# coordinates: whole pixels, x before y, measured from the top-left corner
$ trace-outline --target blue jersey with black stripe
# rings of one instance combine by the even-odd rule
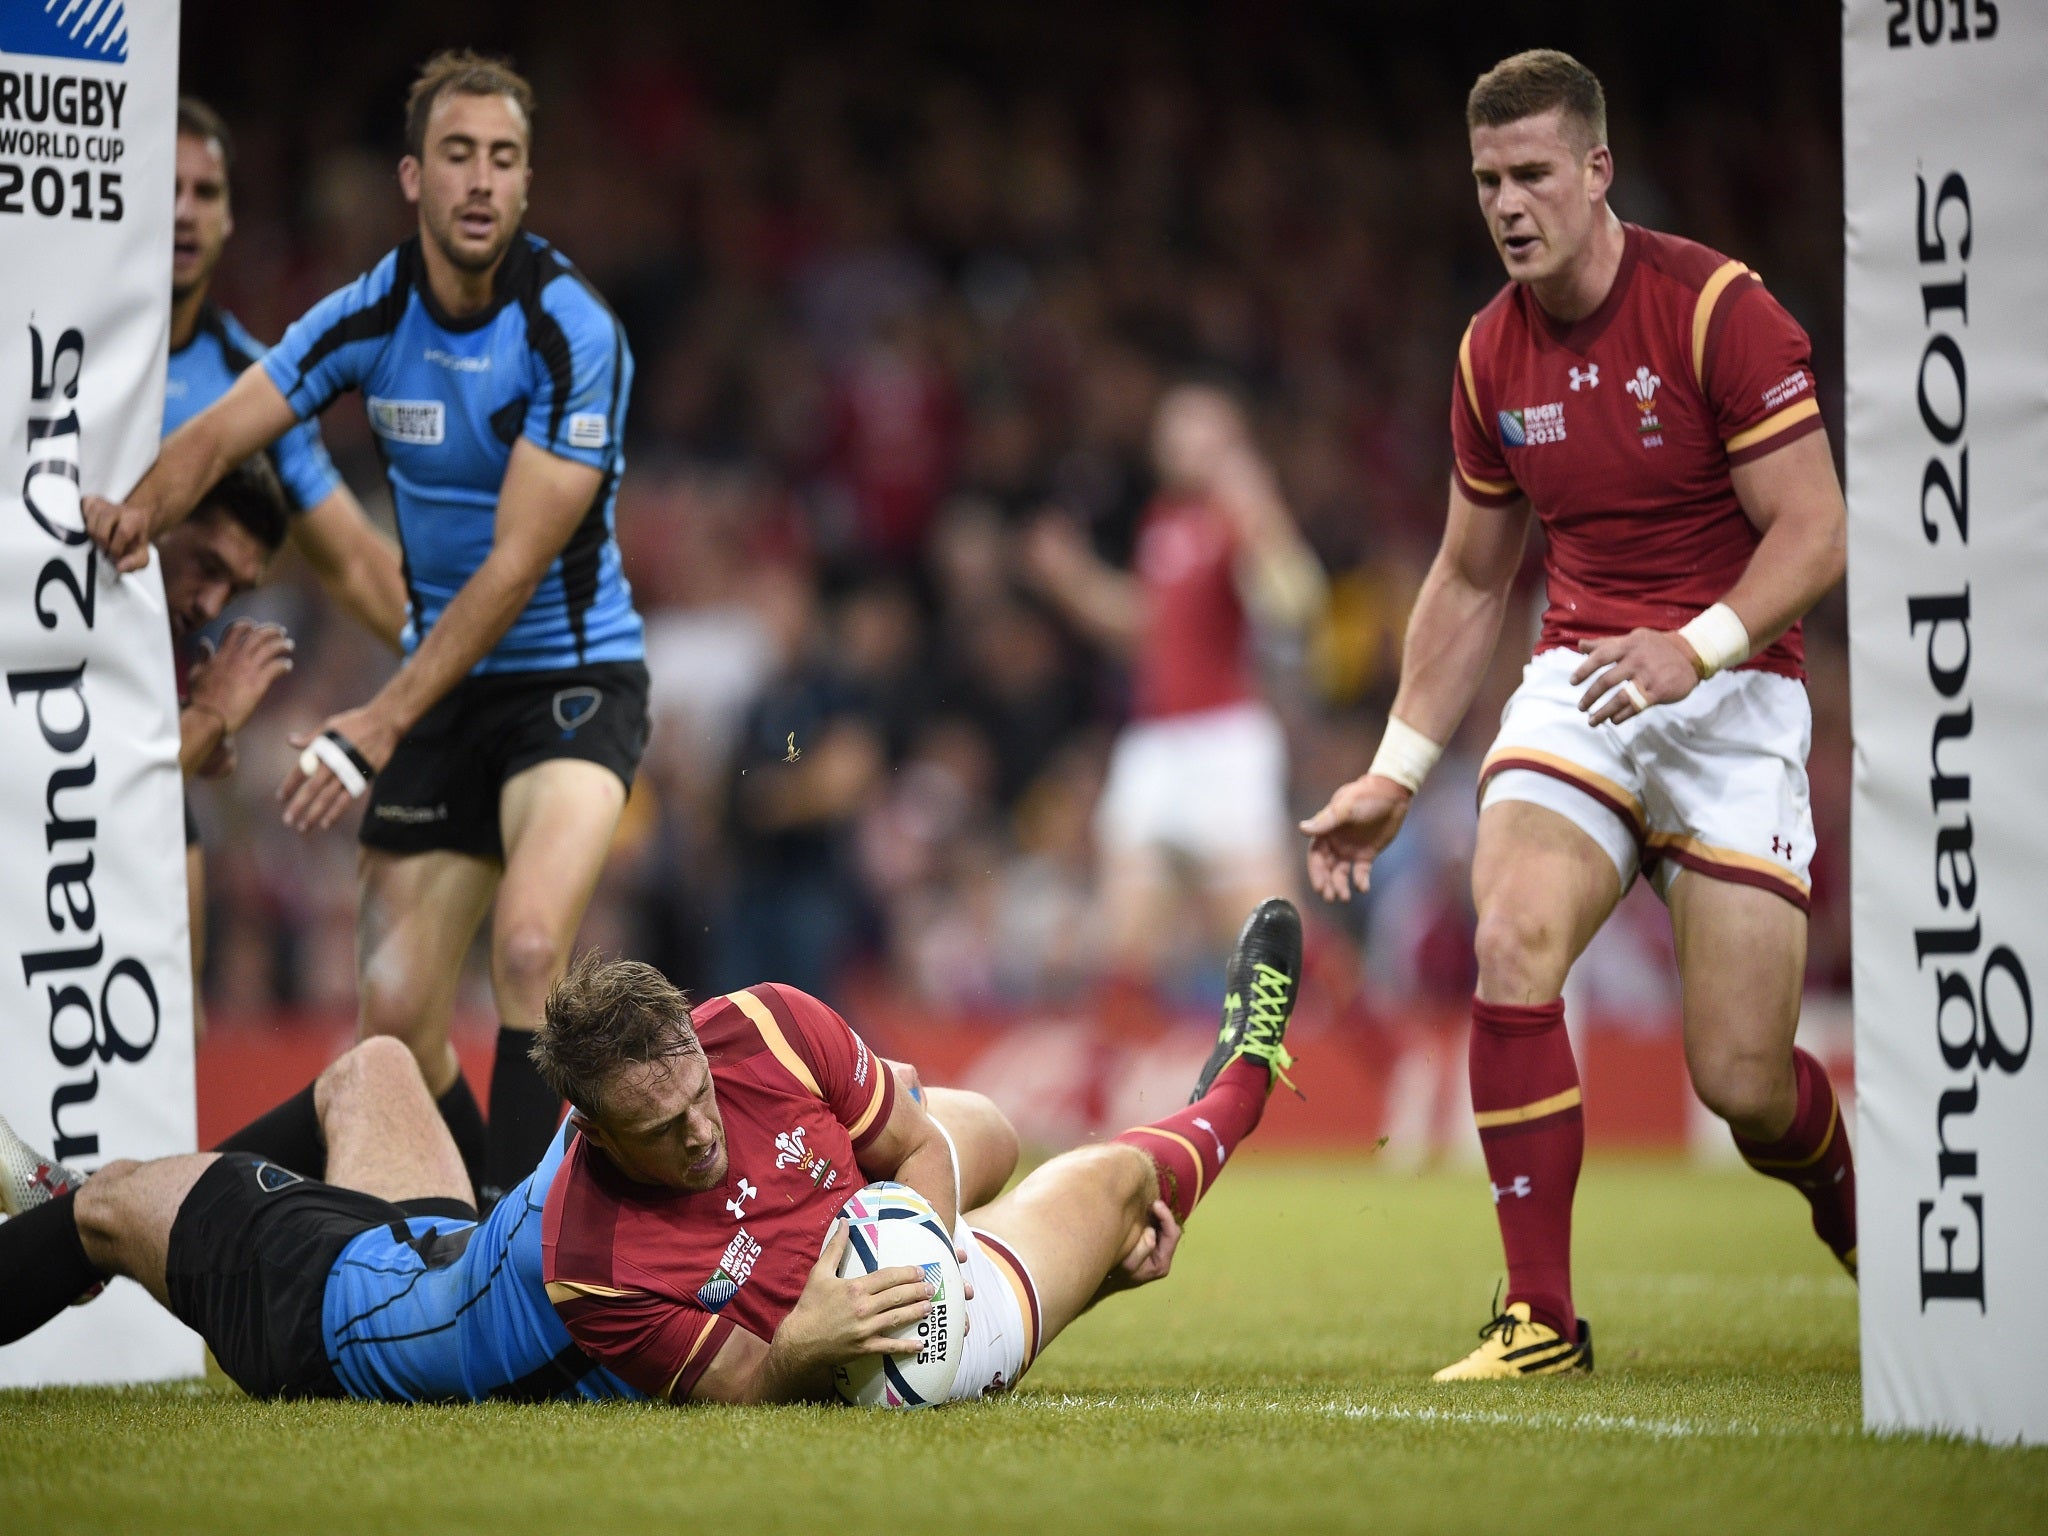
[[[264,354],[264,349],[234,316],[208,303],[201,306],[197,330],[187,345],[169,353],[162,432],[165,437],[227,393],[237,377]],[[321,503],[343,483],[323,444],[315,424],[308,419],[291,429],[272,446],[268,453],[294,511],[305,511]]]
[[[554,1309],[542,1278],[541,1235],[544,1205],[572,1134],[566,1125],[532,1175],[503,1198],[482,1224],[419,1216],[361,1233],[344,1247],[327,1281],[323,1310],[323,1339],[334,1374],[351,1397],[391,1401],[542,1400],[552,1398],[642,1398],[641,1393],[581,1353]]]
[[[624,464],[621,440],[633,366],[623,329],[591,286],[549,243],[524,232],[515,237],[495,275],[492,303],[477,314],[450,318],[433,299],[416,236],[387,255],[370,272],[313,306],[263,360],[267,373],[303,421],[347,388],[361,390],[392,488],[412,610],[404,642],[409,655],[493,547],[499,492],[514,444],[523,437],[549,453],[598,469],[602,477],[588,510],[522,612],[473,672],[510,673],[643,659],[642,630],[613,535],[616,492]]]

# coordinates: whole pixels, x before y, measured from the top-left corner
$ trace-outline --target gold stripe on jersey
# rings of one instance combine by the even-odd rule
[[[1522,745],[1508,745],[1497,749],[1484,760],[1479,778],[1481,789],[1494,773],[1521,767],[1533,771],[1544,771],[1594,792],[1633,822],[1633,834],[1641,840],[1648,826],[1645,810],[1639,798],[1619,784],[1563,756]]]
[[[1751,872],[1765,877],[1810,898],[1810,885],[1783,865],[1761,857],[1708,845],[1690,836],[1672,833],[1653,833],[1647,840],[1653,852],[1673,851],[1689,855],[1701,864]]]
[[[1531,1121],[1580,1106],[1582,1099],[1581,1089],[1576,1085],[1555,1095],[1514,1108],[1494,1111],[1475,1112],[1474,1118],[1476,1127],[1481,1130]]]
[[[1459,479],[1474,491],[1485,495],[1504,496],[1519,492],[1520,486],[1512,480],[1499,482],[1484,480],[1466,471],[1462,465],[1454,465]]]
[[[1486,429],[1486,424],[1477,400],[1473,365],[1471,360],[1470,345],[1472,331],[1476,324],[1476,317],[1468,325],[1459,345],[1459,362],[1467,403],[1482,434]]]
[[[582,1298],[622,1298],[643,1294],[634,1290],[613,1288],[586,1282],[551,1281],[546,1283],[545,1290],[551,1302],[559,1304]]]
[[[884,1099],[886,1086],[883,1074],[892,1070],[878,1055],[869,1050],[869,1058],[874,1068],[874,1082],[872,1094],[866,1106],[855,1122],[847,1128],[850,1139],[857,1141],[868,1130],[881,1108]]]
[[[1809,397],[1767,418],[1763,421],[1726,440],[1724,447],[1729,454],[1737,453],[1766,440],[1819,413],[1818,400]]]
[[[1828,1128],[1818,1147],[1810,1156],[1796,1159],[1763,1159],[1750,1156],[1747,1150],[1743,1152],[1744,1159],[1752,1167],[1759,1170],[1791,1170],[1813,1166],[1821,1161],[1831,1148],[1839,1124],[1839,1099],[1834,1097],[1831,1091],[1830,1118]]]
[[[665,1399],[673,1399],[677,1384],[688,1369],[719,1320],[715,1313],[707,1318],[695,1337],[677,1371],[671,1378],[662,1394]]]
[[[1193,1164],[1195,1181],[1195,1190],[1190,1202],[1190,1207],[1200,1199],[1204,1178],[1202,1160],[1194,1145],[1186,1138],[1175,1132],[1158,1126],[1145,1125],[1132,1128],[1127,1134],[1151,1134],[1177,1143],[1187,1151]]]
[[[825,1097],[813,1073],[789,1042],[776,1019],[764,1003],[747,991],[725,994],[727,1000],[739,1008],[755,1025],[771,1053],[810,1094],[822,1101]]]
[[[1707,339],[1713,314],[1723,292],[1734,280],[1750,271],[1745,265],[1730,259],[1712,274],[1702,289],[1696,302],[1692,330],[1692,358],[1696,385],[1704,391],[1704,362]]]

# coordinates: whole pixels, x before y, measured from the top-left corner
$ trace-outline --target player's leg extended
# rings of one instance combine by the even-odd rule
[[[1258,1123],[1274,1084],[1292,1061],[1283,1041],[1299,987],[1302,947],[1300,916],[1289,902],[1277,898],[1264,901],[1245,922],[1226,970],[1227,997],[1216,1047],[1204,1065],[1187,1108],[1152,1124],[1134,1128],[1107,1145],[1071,1151],[1037,1168],[1014,1189],[968,1219],[1011,1246],[1036,1284],[1040,1320],[1039,1349],[1094,1300],[1106,1278],[1133,1251],[1150,1224],[1152,1203],[1161,1199],[1184,1221],[1219,1175],[1228,1157]]]
[[[1150,1210],[1159,1188],[1159,1172],[1143,1148],[1121,1141],[1071,1150],[1039,1166],[1013,1189],[991,1203],[968,1212],[968,1224],[999,1239],[1020,1258],[1037,1290],[1039,1332],[1031,1350],[1034,1356],[1092,1302],[1107,1277],[1139,1241],[1151,1220]]]
[[[1814,1229],[1853,1276],[1856,1270],[1855,1188],[1852,1158],[1833,1089],[1817,1059],[1794,1046],[1806,955],[1807,915],[1775,892],[1686,870],[1676,876],[1668,893],[1681,978],[1687,1060],[1694,1087],[1704,1104],[1729,1123],[1738,1148],[1754,1169],[1797,1187],[1810,1204]]]
[[[321,1073],[313,1086],[315,1105],[327,1149],[324,1182],[398,1202],[432,1198],[474,1204],[474,1192],[460,1154],[409,1051],[391,1037],[373,1037],[355,1046]]]
[[[1579,1077],[1565,1025],[1561,993],[1567,971],[1621,898],[1623,883],[1613,858],[1592,836],[1557,811],[1525,801],[1504,798],[1482,811],[1473,868],[1478,978],[1468,1055],[1472,1096],[1508,1267],[1507,1299],[1472,1354],[1437,1374],[1440,1380],[1519,1376],[1582,1367],[1589,1359],[1571,1298],[1570,1245],[1572,1205],[1584,1150]]]
[[[216,1157],[203,1152],[142,1163],[124,1159],[110,1163],[80,1185],[29,1205],[12,1189],[7,1220],[0,1221],[0,1346],[25,1337],[114,1275],[129,1275],[167,1306],[166,1261],[171,1227],[187,1194]],[[20,1145],[2,1123],[0,1133],[10,1148]]]
[[[483,857],[443,850],[401,854],[365,846],[359,853],[358,962],[361,1036],[393,1035],[409,1046],[475,1181],[482,1182],[485,1153],[484,1122],[449,1040],[449,1027],[464,959],[499,879],[499,865]]]
[[[565,969],[573,942],[606,860],[626,797],[625,785],[609,767],[583,759],[557,758],[540,762],[507,779],[500,794],[500,816],[506,861],[492,923],[492,980],[501,1024],[491,1090],[491,1148],[484,1183],[501,1193],[529,1174],[545,1150],[561,1114],[561,1103],[541,1081],[526,1055],[549,991]]]

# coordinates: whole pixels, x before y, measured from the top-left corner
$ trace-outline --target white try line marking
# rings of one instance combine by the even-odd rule
[[[1057,1399],[1020,1398],[1019,1403],[1071,1412],[1113,1411],[1124,1414],[1152,1411],[1182,1413],[1197,1410],[1218,1415],[1239,1416],[1258,1409],[1273,1413],[1308,1413],[1360,1422],[1433,1425],[1612,1434],[1657,1439],[1776,1439],[1856,1437],[1862,1430],[1850,1425],[1768,1425],[1743,1421],[1712,1422],[1597,1413],[1528,1413],[1428,1407],[1413,1408],[1338,1400],[1298,1404],[1271,1402],[1259,1405],[1220,1400],[1203,1403],[1199,1391],[1191,1401],[1080,1397],[1064,1395]]]

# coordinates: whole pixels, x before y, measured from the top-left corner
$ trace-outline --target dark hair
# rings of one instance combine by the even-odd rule
[[[257,453],[230,470],[199,501],[197,511],[202,514],[212,512],[227,517],[249,532],[272,555],[283,545],[292,511],[281,483],[266,453]]]
[[[1597,77],[1574,57],[1553,49],[1528,50],[1503,60],[1478,78],[1467,99],[1467,130],[1483,126],[1497,127],[1558,108],[1587,135],[1580,154],[1607,141],[1605,94]]]
[[[427,122],[435,102],[447,92],[481,96],[506,95],[519,107],[530,136],[536,101],[530,84],[513,69],[509,61],[464,49],[441,51],[427,60],[408,92],[405,115],[405,141],[407,153],[416,158],[423,157]]]
[[[235,149],[233,137],[224,120],[210,105],[195,97],[186,95],[178,97],[176,119],[176,134],[213,142],[217,146],[225,172],[231,179],[235,155]]]
[[[701,1053],[687,997],[652,966],[590,950],[575,957],[544,1003],[543,1022],[530,1050],[530,1058],[544,1082],[586,1116],[599,1116],[605,1091],[622,1067]]]

